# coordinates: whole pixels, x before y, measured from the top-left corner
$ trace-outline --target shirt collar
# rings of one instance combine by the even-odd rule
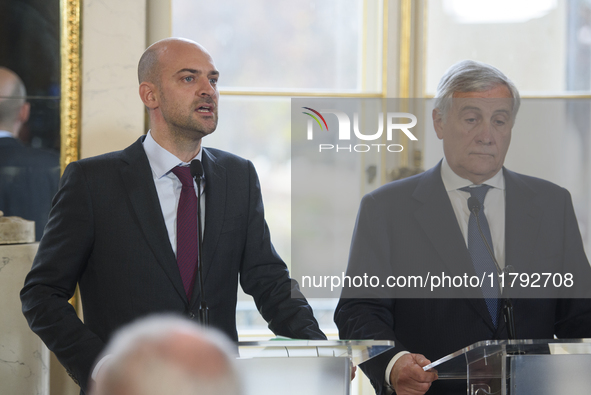
[[[157,179],[159,179],[167,175],[175,166],[189,166],[190,162],[184,162],[162,147],[154,140],[149,130],[143,144],[143,146],[149,161],[151,167]],[[193,159],[201,160],[202,156],[202,149],[200,149],[197,155]]]
[[[5,130],[0,130],[0,138],[14,138],[13,134]]]
[[[441,175],[444,186],[447,192],[465,187],[474,185],[471,181],[463,178],[457,175],[451,168],[444,157],[441,167]],[[482,183],[501,190],[505,190],[505,182],[503,172],[502,170],[498,172],[491,178]]]

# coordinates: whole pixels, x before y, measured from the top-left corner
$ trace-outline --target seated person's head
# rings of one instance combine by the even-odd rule
[[[100,368],[92,391],[92,395],[160,395],[164,394],[189,395],[240,394],[240,389],[233,363],[233,349],[231,343],[219,332],[200,327],[185,319],[168,316],[157,316],[140,320],[120,330],[114,337],[102,355],[111,355]]]

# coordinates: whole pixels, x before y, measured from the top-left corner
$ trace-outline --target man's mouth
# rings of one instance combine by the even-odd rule
[[[203,105],[197,108],[197,112],[207,113],[212,112],[213,108],[213,106],[209,105]]]

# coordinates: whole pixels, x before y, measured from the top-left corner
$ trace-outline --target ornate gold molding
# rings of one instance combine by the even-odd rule
[[[60,0],[61,28],[61,42],[60,46],[61,56],[61,148],[61,168],[62,172],[69,163],[79,159],[80,143],[81,86],[81,0]]]
[[[61,77],[60,126],[61,145],[60,150],[60,164],[62,174],[68,164],[79,159],[80,143],[81,85],[81,0],[60,0],[60,13],[61,17],[60,36]],[[75,294],[69,301],[77,311],[81,311],[78,287]]]

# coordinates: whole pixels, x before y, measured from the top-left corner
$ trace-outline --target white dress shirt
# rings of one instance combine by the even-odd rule
[[[487,219],[489,226],[493,245],[492,248],[500,268],[503,269],[505,265],[505,196],[506,196],[504,175],[502,170],[501,170],[491,178],[482,183],[491,186],[485,197],[484,204],[484,213]],[[465,241],[468,248],[468,225],[470,214],[468,207],[467,200],[471,196],[469,192],[458,190],[464,187],[476,186],[472,182],[457,175],[451,168],[445,158],[442,160],[441,175],[444,186],[447,192],[459,226]],[[390,373],[397,360],[409,352],[403,351],[398,353],[392,358],[387,366],[385,373],[385,380],[388,386],[390,386]]]

